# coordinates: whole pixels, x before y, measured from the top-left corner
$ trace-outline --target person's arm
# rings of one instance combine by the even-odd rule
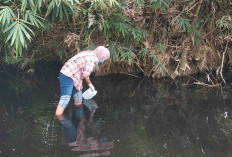
[[[90,78],[88,77],[86,77],[85,80],[89,87],[92,91],[95,91],[95,89],[91,82]]]
[[[84,78],[86,82],[88,85],[91,84],[92,84],[90,79],[91,78],[88,77]]]
[[[86,82],[92,91],[96,91],[95,90],[94,86],[93,86],[91,81],[89,77],[93,70],[95,66],[94,62],[92,61],[88,62],[87,62],[83,71],[83,76]]]

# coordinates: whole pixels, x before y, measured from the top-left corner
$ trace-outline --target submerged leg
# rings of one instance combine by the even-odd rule
[[[73,87],[73,92],[72,92],[74,100],[74,105],[77,107],[81,107],[82,105],[82,91],[78,91],[74,88]]]
[[[78,119],[82,119],[84,114],[83,113],[82,97],[82,91],[77,91],[74,87],[73,89],[73,94],[75,109],[75,118]]]

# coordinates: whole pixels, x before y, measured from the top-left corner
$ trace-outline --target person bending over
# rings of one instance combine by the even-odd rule
[[[65,63],[61,69],[59,76],[61,92],[61,96],[59,102],[59,103],[56,109],[56,116],[58,117],[62,115],[70,100],[72,95],[74,99],[74,103],[76,107],[82,107],[82,96],[83,80],[84,78],[86,82],[92,91],[96,90],[95,89],[89,77],[92,72],[96,66],[100,63],[102,63],[106,60],[110,58],[110,53],[108,49],[103,46],[100,46],[93,50],[91,50],[83,51],[74,56]]]

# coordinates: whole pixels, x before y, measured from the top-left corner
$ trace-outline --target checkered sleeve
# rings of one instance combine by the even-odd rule
[[[86,60],[87,61],[85,66],[83,70],[83,78],[89,77],[96,65],[96,62],[94,58],[92,57],[87,57]]]

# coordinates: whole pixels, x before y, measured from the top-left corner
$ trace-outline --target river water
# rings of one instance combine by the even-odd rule
[[[91,102],[99,107],[92,113],[84,104],[83,115],[80,109],[76,109],[71,101],[67,108],[64,116],[64,120],[60,121],[54,116],[55,109],[59,99],[60,90],[57,75],[47,75],[37,77],[14,75],[7,73],[1,73],[0,79],[0,157],[7,157],[79,157],[101,156],[124,157],[138,157],[142,156],[155,157],[232,157],[232,110],[231,106],[232,98],[232,91],[229,87],[225,89],[211,89],[194,85],[187,84],[188,78],[176,80],[177,81],[165,80],[153,81],[153,80],[131,77],[124,75],[110,75],[102,77],[93,77],[92,81],[98,91],[98,93]],[[83,89],[86,90],[86,84]]]

